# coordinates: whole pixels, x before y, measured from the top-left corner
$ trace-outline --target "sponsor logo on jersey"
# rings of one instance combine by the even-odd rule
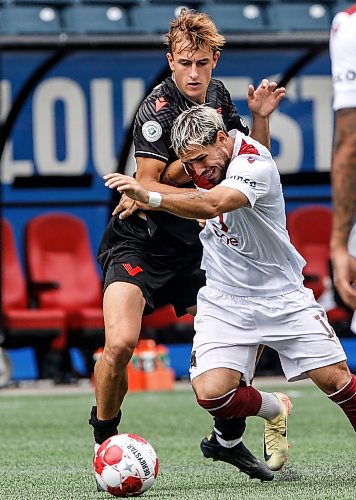
[[[145,139],[149,142],[154,142],[158,140],[162,135],[162,129],[161,125],[157,122],[152,120],[145,122],[142,127],[142,133]]]
[[[213,222],[212,224],[214,233],[218,238],[220,242],[228,246],[231,246],[235,247],[239,246],[239,241],[236,237],[232,236],[230,236],[221,228]]]
[[[251,188],[255,188],[257,184],[255,180],[248,178],[246,178],[240,175],[234,175],[229,178],[234,179],[240,182],[242,182],[249,185]]]
[[[125,270],[126,270],[129,275],[133,277],[137,275],[138,273],[143,272],[143,269],[137,265],[134,269],[130,263],[125,263],[123,264],[122,265]]]
[[[167,106],[168,102],[164,97],[160,97],[156,99],[155,107],[157,114],[166,104]]]

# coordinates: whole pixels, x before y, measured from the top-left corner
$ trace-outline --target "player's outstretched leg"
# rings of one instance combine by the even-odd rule
[[[270,470],[277,471],[281,469],[288,459],[288,451],[289,445],[287,439],[287,420],[292,408],[292,404],[288,396],[282,393],[276,392],[274,394],[280,402],[282,407],[281,411],[275,418],[265,421],[264,442],[264,458]]]
[[[214,429],[210,434],[201,441],[200,447],[205,458],[211,458],[217,461],[222,461],[230,464],[238,468],[242,472],[246,474],[251,478],[256,478],[262,481],[269,481],[273,480],[274,475],[269,468],[248,450],[241,440],[234,446],[230,447],[224,446],[220,443],[224,442],[217,434]]]

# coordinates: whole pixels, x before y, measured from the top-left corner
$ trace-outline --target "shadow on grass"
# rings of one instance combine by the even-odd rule
[[[294,468],[290,466],[285,466],[281,471],[275,474],[274,482],[290,482],[299,481],[303,480],[303,475]]]

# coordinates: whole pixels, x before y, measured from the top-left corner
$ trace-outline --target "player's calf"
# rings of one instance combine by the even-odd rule
[[[348,383],[343,387],[341,389],[330,395],[327,396],[338,405],[344,412],[349,420],[355,431],[356,431],[356,376],[352,374],[352,376]]]

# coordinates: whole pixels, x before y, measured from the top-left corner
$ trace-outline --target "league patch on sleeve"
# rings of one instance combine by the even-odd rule
[[[160,124],[158,122],[150,120],[150,121],[145,122],[142,127],[142,133],[145,139],[149,142],[154,142],[158,140],[162,135],[162,128]]]

